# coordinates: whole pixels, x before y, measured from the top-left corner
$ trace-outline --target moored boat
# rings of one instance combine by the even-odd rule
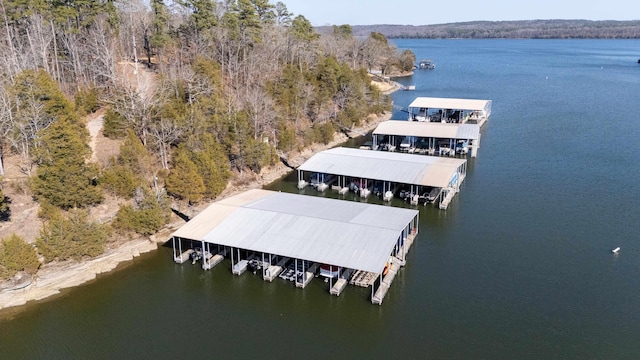
[[[420,69],[424,69],[428,70],[435,69],[435,65],[432,60],[426,59],[424,59],[420,61],[418,66]]]
[[[339,267],[337,266],[330,265],[326,264],[322,264],[320,267],[320,275],[324,277],[330,278],[334,278],[338,276],[339,274]]]

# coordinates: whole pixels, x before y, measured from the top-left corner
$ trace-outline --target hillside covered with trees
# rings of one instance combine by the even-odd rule
[[[520,21],[481,21],[426,25],[389,25],[385,24],[377,25],[353,26],[354,36],[366,36],[372,32],[378,32],[389,38],[427,38],[431,39],[464,38],[478,39],[485,38],[519,38],[542,39],[635,39],[640,38],[640,21],[600,21],[578,20],[524,20]],[[319,27],[318,32],[329,32],[331,27]]]
[[[410,51],[400,53],[378,32],[362,38],[354,37],[350,25],[337,26],[324,36],[317,33],[305,16],[290,13],[282,2],[273,4],[265,0],[115,0],[0,0],[3,21],[0,27],[0,178],[0,223],[14,220],[10,193],[25,192],[39,204],[38,215],[43,224],[37,239],[24,239],[12,234],[0,242],[0,280],[10,278],[20,271],[33,272],[39,267],[33,260],[36,253],[44,262],[89,258],[102,253],[111,240],[153,234],[167,224],[172,204],[192,205],[216,199],[234,177],[258,174],[262,169],[311,144],[330,142],[336,132],[353,127],[368,115],[389,110],[391,100],[371,84],[368,70],[401,71],[413,68],[416,59]],[[94,160],[86,118],[97,112],[104,113],[102,133],[120,145],[115,155],[103,163]],[[91,211],[107,199],[117,199],[120,207],[114,218],[104,221],[91,217]],[[22,176],[18,179],[6,179],[5,162],[9,157]]]

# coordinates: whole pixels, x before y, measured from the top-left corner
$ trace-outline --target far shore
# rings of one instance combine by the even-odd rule
[[[34,301],[39,301],[60,294],[61,290],[77,286],[95,279],[97,275],[111,272],[121,263],[130,261],[144,253],[156,250],[161,245],[169,241],[172,233],[185,223],[182,220],[168,225],[159,233],[148,238],[140,238],[132,240],[112,249],[108,249],[105,253],[95,258],[85,261],[68,261],[61,263],[51,263],[43,265],[32,279],[24,284],[0,290],[0,310],[21,306]],[[282,163],[273,166],[264,169],[253,180],[241,185],[231,183],[216,201],[252,188],[258,188],[275,181],[293,170]],[[290,166],[298,167],[316,153],[339,145],[347,141],[349,137],[343,133],[336,133],[333,141],[328,144],[314,144],[305,150],[290,155],[286,160]],[[362,121],[361,125],[350,130],[354,138],[372,131],[381,122],[391,119],[391,111],[378,116],[372,115]],[[394,83],[377,84],[383,93],[389,94],[399,89]],[[194,215],[210,204],[205,204],[191,210],[189,215]]]

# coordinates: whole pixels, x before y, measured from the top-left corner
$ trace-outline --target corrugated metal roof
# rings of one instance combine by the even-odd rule
[[[255,189],[211,205],[173,234],[173,236],[284,256],[379,273],[383,268],[402,231],[419,212],[414,210],[353,202]],[[204,227],[209,229],[202,236]]]
[[[438,187],[447,187],[454,176],[466,161],[462,159],[398,153],[381,151],[364,150],[339,147],[317,153],[298,168],[299,170],[377,180],[388,181],[404,184]]]
[[[480,129],[480,125],[476,124],[455,124],[413,121],[391,120],[380,123],[373,132],[374,135],[416,136],[425,138],[430,137],[434,138],[455,139],[466,139],[475,140],[479,138]]]
[[[418,97],[408,106],[411,108],[429,108],[440,109],[463,110],[482,111],[480,110],[490,111],[491,104],[491,100],[467,99],[443,98],[422,97]]]

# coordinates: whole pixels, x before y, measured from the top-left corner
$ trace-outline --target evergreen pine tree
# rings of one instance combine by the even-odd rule
[[[42,146],[37,150],[41,160],[36,176],[33,180],[33,190],[36,195],[45,199],[51,204],[66,209],[77,207],[84,207],[100,203],[103,199],[102,191],[96,184],[98,169],[95,164],[85,162],[90,154],[90,149],[83,140],[81,135],[76,126],[69,121],[62,120],[54,123],[44,132],[41,140]]]
[[[181,146],[174,152],[173,165],[167,178],[165,183],[166,189],[168,193],[186,201],[191,204],[197,202],[203,198],[205,191],[204,181],[198,173],[198,167],[190,160],[189,152],[185,147]]]
[[[221,146],[217,143],[212,135],[205,133],[200,136],[202,149],[193,153],[192,160],[197,167],[198,172],[203,180],[205,188],[204,193],[205,198],[213,199],[225,189],[230,175],[228,159],[223,151]]]
[[[14,234],[4,239],[0,239],[0,280],[4,280],[9,279],[14,276],[17,272],[23,271],[33,275],[36,272],[40,265],[36,252],[33,246],[27,243],[20,237]]]
[[[9,211],[8,200],[1,188],[0,191],[0,221],[4,221],[9,219]]]
[[[36,242],[40,253],[45,257],[46,261],[75,259],[73,260],[79,260],[85,257],[94,257],[104,252],[106,241],[109,235],[109,228],[96,222],[89,221],[87,211],[77,209],[71,211],[66,217],[59,211],[52,215],[50,220],[44,225]]]

